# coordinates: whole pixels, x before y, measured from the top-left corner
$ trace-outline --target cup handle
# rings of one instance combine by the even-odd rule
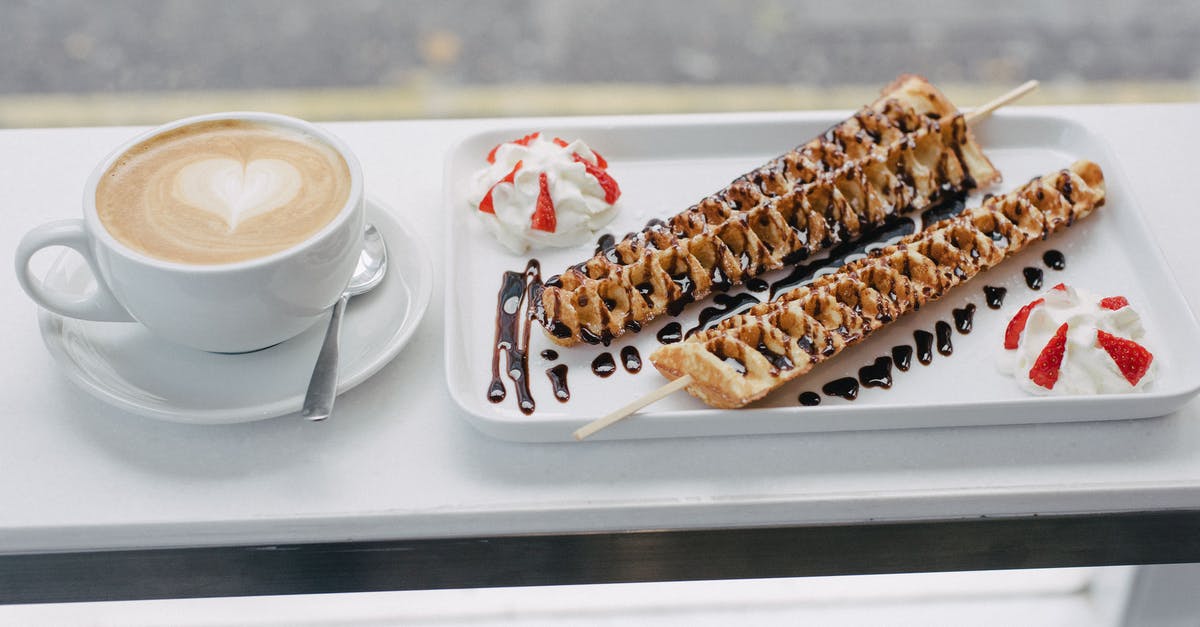
[[[44,224],[33,229],[22,238],[16,249],[15,262],[18,281],[26,293],[40,306],[61,316],[94,321],[129,322],[135,321],[124,307],[119,303],[101,277],[96,260],[89,245],[89,239],[82,219],[67,219]],[[91,294],[82,296],[49,289],[42,280],[32,276],[29,267],[30,260],[37,251],[52,246],[65,246],[73,249],[83,256],[96,280],[97,289]]]

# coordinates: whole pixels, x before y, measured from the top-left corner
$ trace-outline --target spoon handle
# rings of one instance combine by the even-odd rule
[[[349,294],[344,294],[334,306],[325,337],[308,386],[301,415],[313,421],[323,421],[331,414],[335,399],[338,379],[338,362],[341,319],[349,298]]]

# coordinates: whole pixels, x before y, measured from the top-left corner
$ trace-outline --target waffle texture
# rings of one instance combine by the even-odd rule
[[[897,318],[945,295],[947,291],[1022,250],[1027,246],[1075,223],[1105,202],[1104,176],[1098,164],[1081,160],[1068,168],[1033,180],[1009,194],[988,198],[982,205],[935,224],[818,279],[724,321],[712,329],[698,332],[683,342],[660,347],[649,357],[657,369],[671,380],[689,374],[694,381],[686,390],[713,407],[736,408],[757,400],[783,384],[798,377]]]

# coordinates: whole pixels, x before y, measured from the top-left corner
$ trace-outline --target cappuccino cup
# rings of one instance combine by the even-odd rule
[[[26,234],[16,249],[16,272],[22,288],[40,306],[61,316],[96,321],[140,323],[164,340],[206,351],[235,353],[261,349],[289,339],[311,326],[337,301],[353,273],[362,248],[365,212],[362,172],[355,157],[339,138],[305,121],[276,114],[239,112],[205,115],[173,122],[138,136],[114,151],[93,170],[84,189],[82,218],[45,223]],[[34,277],[28,264],[36,251],[55,246],[72,248],[82,256],[96,280],[96,290],[88,294],[63,293]]]

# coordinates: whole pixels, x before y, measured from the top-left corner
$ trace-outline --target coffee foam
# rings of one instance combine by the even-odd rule
[[[302,242],[330,222],[344,206],[350,194],[350,170],[341,155],[331,147],[299,131],[257,122],[223,120],[190,125],[158,135],[127,150],[106,172],[97,186],[96,203],[100,220],[113,237],[135,250],[166,261],[196,264],[230,263],[270,255]]]

